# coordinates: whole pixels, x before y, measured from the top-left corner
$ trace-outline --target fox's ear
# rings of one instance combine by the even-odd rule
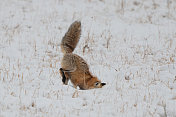
[[[102,86],[106,85],[106,83],[101,83]]]

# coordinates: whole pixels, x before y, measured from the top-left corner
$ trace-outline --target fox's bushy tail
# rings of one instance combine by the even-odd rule
[[[79,41],[81,33],[81,23],[80,21],[76,21],[74,22],[70,25],[70,26],[68,30],[65,34],[66,35],[62,38],[61,45],[61,49],[64,54],[67,53],[72,53],[76,47]]]

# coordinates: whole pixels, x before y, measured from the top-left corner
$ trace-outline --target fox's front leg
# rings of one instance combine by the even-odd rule
[[[69,77],[67,73],[65,74],[63,69],[61,67],[59,71],[62,77],[62,81],[66,86],[68,83]]]

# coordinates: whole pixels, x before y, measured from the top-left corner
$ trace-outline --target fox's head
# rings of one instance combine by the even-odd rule
[[[102,88],[105,84],[106,86],[106,83],[102,83],[100,80],[99,81],[97,77],[93,77],[91,78],[87,81],[87,85],[88,89],[98,88]]]

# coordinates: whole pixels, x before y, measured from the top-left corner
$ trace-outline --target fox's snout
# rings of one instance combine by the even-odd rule
[[[101,88],[105,85],[107,84],[105,83],[101,83],[101,80],[100,82],[95,76],[94,78],[91,79],[94,80],[97,82],[95,82],[93,88]],[[97,80],[99,81],[97,81],[95,80]]]
[[[106,83],[101,83],[102,86],[106,85]]]

